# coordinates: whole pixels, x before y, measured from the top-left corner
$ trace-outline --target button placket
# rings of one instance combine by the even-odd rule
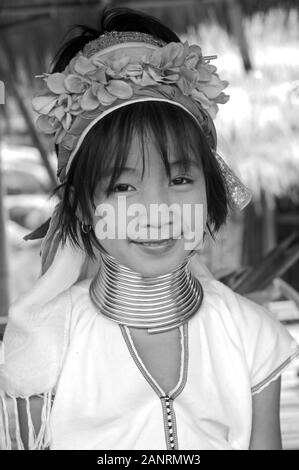
[[[136,350],[128,328],[124,325],[120,325],[120,328],[131,355],[138,368],[147,381],[160,398],[162,406],[164,426],[167,449],[172,450],[178,449],[178,441],[176,427],[176,419],[173,404],[174,399],[181,393],[187,381],[188,363],[189,350],[188,345],[188,321],[179,327],[182,341],[181,354],[181,370],[179,382],[167,395],[165,392],[153,378],[143,363]]]

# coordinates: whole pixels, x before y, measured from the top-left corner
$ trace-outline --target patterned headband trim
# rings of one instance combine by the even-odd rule
[[[111,47],[112,46],[124,43],[139,42],[153,45],[159,47],[164,47],[167,43],[159,39],[154,38],[152,35],[144,33],[138,32],[131,32],[127,31],[123,32],[116,31],[112,31],[104,34],[86,44],[83,49],[83,55],[88,58],[100,51]]]
[[[192,115],[205,134],[212,149],[216,153],[216,133],[213,121],[218,111],[218,104],[227,102],[230,97],[223,92],[229,82],[220,80],[215,66],[210,64],[210,60],[217,56],[203,56],[199,46],[175,42],[166,44],[147,34],[132,32],[117,32],[113,31],[105,34],[87,44],[70,62],[63,72],[36,76],[44,79],[45,86],[32,100],[33,109],[38,113],[37,127],[46,134],[54,134],[54,141],[58,146],[58,169],[57,174],[61,182],[64,181],[73,159],[87,133],[100,118],[121,107],[137,101],[166,101],[180,106]]]

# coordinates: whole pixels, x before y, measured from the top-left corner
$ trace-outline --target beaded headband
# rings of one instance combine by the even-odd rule
[[[43,79],[46,85],[32,100],[33,109],[39,114],[37,125],[40,130],[47,134],[54,134],[54,141],[58,146],[58,167],[57,174],[61,182],[64,181],[73,160],[89,130],[101,119],[117,109],[137,102],[158,101],[170,103],[183,109],[193,118],[203,131],[218,161],[226,182],[228,197],[231,204],[241,209],[247,205],[251,197],[248,190],[216,152],[217,139],[213,121],[218,111],[218,103],[225,104],[230,97],[223,92],[229,82],[220,80],[215,66],[209,62],[217,56],[203,56],[200,46],[177,42],[167,43],[148,34],[137,32],[123,32],[111,31],[88,43],[72,59],[63,72],[51,74],[47,73],[37,76]]]

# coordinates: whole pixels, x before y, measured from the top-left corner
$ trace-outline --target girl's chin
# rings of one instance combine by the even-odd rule
[[[184,250],[184,246],[182,240],[172,240],[171,242],[164,244],[159,244],[151,246],[130,242],[129,247],[130,258],[128,260],[129,267],[134,270],[145,276],[156,276],[166,274],[168,273],[182,263],[187,256],[188,252]]]

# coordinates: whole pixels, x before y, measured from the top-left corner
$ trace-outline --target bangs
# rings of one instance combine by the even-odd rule
[[[146,149],[148,140],[151,140],[158,152],[164,165],[167,176],[170,177],[170,162],[172,159],[179,163],[182,170],[187,171],[192,163],[196,163],[201,167],[200,144],[198,137],[198,128],[189,115],[176,106],[167,103],[155,102],[148,102],[144,103],[136,103],[122,108],[115,123],[115,133],[113,133],[114,147],[110,149],[109,167],[105,169],[111,176],[107,190],[107,195],[109,195],[117,180],[126,166],[132,140],[136,135],[139,145],[140,152],[139,156],[142,160],[142,179],[144,174],[150,155],[146,156]],[[99,180],[103,174],[101,167],[97,175]],[[109,168],[114,171],[109,172]]]
[[[106,195],[111,194],[112,189],[125,168],[129,154],[133,137],[137,136],[140,147],[140,158],[142,158],[142,178],[146,167],[146,151],[147,139],[151,139],[158,151],[163,162],[167,176],[170,177],[170,163],[171,155],[180,164],[182,170],[188,171],[191,161],[201,167],[201,141],[199,128],[190,116],[180,108],[169,103],[157,102],[145,102],[128,105],[108,115],[93,126],[86,136],[72,163],[69,173],[69,180],[76,188],[76,173],[81,179],[84,174],[85,199],[90,201],[91,205],[95,208],[93,200],[96,188],[107,174],[110,178],[106,190]]]

